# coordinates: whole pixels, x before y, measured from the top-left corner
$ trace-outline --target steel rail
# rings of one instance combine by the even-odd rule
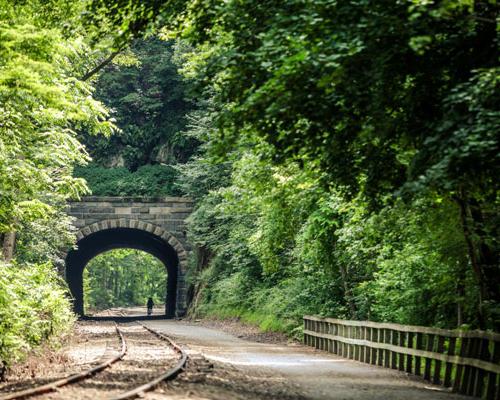
[[[103,362],[92,368],[46,384],[33,388],[15,392],[0,397],[0,400],[15,400],[22,399],[55,391],[60,387],[83,380],[109,367],[114,363],[122,359],[125,355],[127,351],[127,346],[121,330],[117,326],[115,327],[120,339],[121,345],[120,353],[107,361]]]
[[[149,382],[117,396],[110,398],[110,400],[120,400],[131,399],[144,396],[145,392],[152,390],[161,382],[175,378],[184,368],[188,357],[186,352],[170,338],[163,334],[138,322],[143,328],[170,344],[170,345],[181,357],[176,365]]]

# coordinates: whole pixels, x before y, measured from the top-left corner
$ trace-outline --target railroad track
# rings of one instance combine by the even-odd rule
[[[43,385],[28,389],[10,393],[6,395],[0,395],[0,400],[15,400],[28,398],[42,395],[48,393],[57,391],[61,388],[87,379],[103,371],[108,368],[113,364],[123,359],[127,351],[127,343],[125,339],[123,331],[115,323],[115,328],[120,340],[121,349],[118,355],[89,369]],[[161,340],[167,342],[170,347],[179,355],[179,359],[173,367],[169,368],[154,378],[145,383],[118,395],[109,397],[109,400],[118,400],[131,399],[143,396],[145,392],[152,390],[163,381],[175,378],[183,369],[187,361],[187,354],[183,349],[167,336],[159,332],[140,323],[137,323],[144,329],[154,335]]]
[[[133,389],[111,398],[111,400],[120,400],[131,399],[143,396],[145,392],[152,390],[161,382],[175,378],[183,369],[187,361],[187,353],[178,345],[167,336],[164,335],[157,331],[139,323],[144,329],[150,332],[162,340],[168,342],[171,347],[180,355],[180,359],[174,366],[150,381]]]

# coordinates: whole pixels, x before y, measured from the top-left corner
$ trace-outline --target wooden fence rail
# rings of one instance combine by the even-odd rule
[[[461,331],[365,321],[354,321],[304,316],[304,343],[321,350],[325,350],[353,360],[399,370],[421,376],[432,383],[448,387],[456,392],[489,400],[500,400],[500,334],[480,331]]]

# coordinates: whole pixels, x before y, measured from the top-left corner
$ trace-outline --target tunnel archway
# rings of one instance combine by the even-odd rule
[[[150,224],[146,226],[138,224],[128,220],[124,227],[114,223],[102,224],[90,227],[86,227],[79,232],[78,237],[77,248],[69,252],[66,257],[66,280],[74,300],[74,311],[81,316],[85,315],[83,285],[83,271],[90,260],[101,253],[118,248],[130,248],[145,251],[159,259],[165,266],[168,272],[165,305],[165,317],[173,317],[179,314],[178,299],[180,269],[179,256],[185,257],[185,251],[176,239],[161,229]]]

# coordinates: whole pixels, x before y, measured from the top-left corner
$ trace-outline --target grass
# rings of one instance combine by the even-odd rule
[[[226,319],[237,318],[241,321],[258,327],[262,332],[273,332],[282,333],[294,339],[302,339],[302,325],[300,320],[300,322],[289,319],[284,319],[260,310],[246,310],[242,308],[232,307],[219,307],[213,304],[208,307],[204,307],[200,312],[195,312],[195,316],[200,317],[207,317],[221,319]]]

